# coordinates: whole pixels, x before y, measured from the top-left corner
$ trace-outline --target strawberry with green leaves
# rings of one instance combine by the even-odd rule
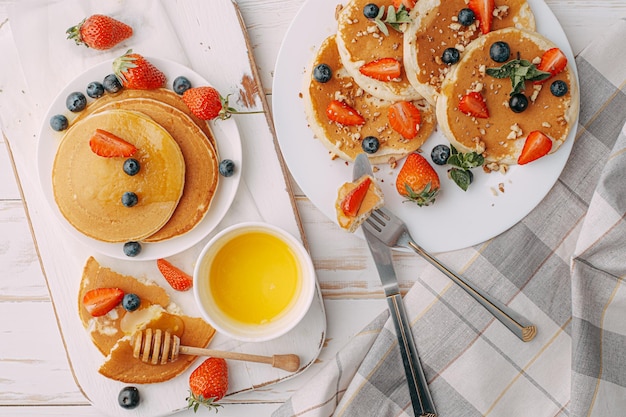
[[[160,88],[164,87],[166,82],[166,78],[165,74],[145,58],[141,55],[128,50],[125,54],[115,59],[113,63],[113,71],[120,81],[123,87],[130,89],[148,90]]]
[[[520,155],[517,161],[519,165],[524,165],[540,158],[548,154],[552,148],[552,140],[541,131],[532,131],[527,137]]]
[[[193,279],[191,276],[172,264],[168,261],[161,258],[157,260],[157,266],[159,270],[163,276],[173,289],[180,291],[186,291],[190,289],[193,285]]]
[[[95,288],[85,293],[82,300],[83,306],[91,316],[96,317],[103,316],[120,304],[124,296],[124,291],[118,288]]]
[[[225,97],[221,96],[219,92],[215,88],[208,86],[202,86],[187,89],[182,96],[183,101],[194,115],[202,120],[212,120],[216,118],[223,120],[230,118],[232,114],[247,114],[264,113],[261,111],[251,111],[247,112],[239,111],[229,105],[229,94]]]
[[[99,14],[95,14],[80,22],[80,23],[67,29],[68,39],[74,40],[77,45],[84,45],[91,48],[99,50],[106,50],[131,37],[133,33],[133,29],[128,25],[109,16]]]
[[[414,202],[419,206],[427,206],[434,202],[440,188],[440,182],[438,174],[425,158],[421,155],[417,153],[410,153],[407,157],[396,179],[396,189],[399,194],[407,198],[408,201]]]
[[[211,409],[222,406],[216,403],[224,397],[228,389],[228,368],[227,363],[224,359],[211,357],[207,359],[197,368],[192,372],[189,378],[190,395],[187,399],[188,403],[188,408],[193,408],[195,413],[201,404]]]

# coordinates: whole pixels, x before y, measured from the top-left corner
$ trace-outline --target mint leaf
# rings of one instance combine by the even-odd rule
[[[496,78],[511,78],[512,88],[511,96],[524,90],[525,86],[525,81],[540,81],[546,79],[550,76],[550,72],[541,71],[533,64],[530,61],[517,58],[512,60],[497,68],[486,68],[486,74]]]
[[[385,7],[380,7],[379,12],[376,18],[374,18],[374,22],[383,33],[388,37],[389,33],[387,26],[388,25],[398,32],[403,32],[400,28],[401,24],[412,22],[408,11],[403,4],[397,10],[390,4],[387,9],[387,13],[383,21],[383,16],[385,11]]]
[[[448,164],[461,169],[466,170],[474,168],[483,165],[484,161],[484,157],[482,155],[475,152],[464,153],[460,153],[454,146],[451,146],[451,154],[447,162]]]
[[[464,191],[468,191],[467,190],[472,181],[472,175],[470,171],[457,168],[453,168],[449,171],[451,179]]]

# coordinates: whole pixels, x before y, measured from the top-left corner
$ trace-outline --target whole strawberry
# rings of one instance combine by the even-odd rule
[[[68,39],[74,40],[77,45],[84,45],[99,50],[104,50],[109,49],[126,39],[132,36],[134,30],[129,25],[108,16],[99,14],[95,14],[80,22],[80,23],[67,29]]]
[[[191,276],[180,269],[173,265],[168,261],[162,258],[157,260],[157,266],[159,270],[169,284],[174,289],[178,291],[185,291],[190,289],[193,285],[193,280]]]
[[[437,173],[434,169],[424,157],[417,153],[410,153],[407,157],[400,171],[396,180],[396,188],[399,194],[414,202],[419,206],[426,206],[434,202],[440,188],[440,181]]]
[[[160,88],[165,86],[166,80],[166,75],[141,55],[128,50],[125,54],[115,59],[113,63],[113,71],[125,88],[134,89],[147,90]]]
[[[222,406],[216,402],[223,398],[228,389],[228,369],[226,361],[221,358],[214,358],[212,357],[207,359],[197,368],[192,372],[189,378],[190,396],[186,399],[188,402],[188,408],[193,408],[194,412],[198,411],[199,406],[203,405],[211,409]]]
[[[223,120],[230,118],[232,114],[243,114],[262,113],[261,111],[243,112],[237,110],[229,106],[229,95],[225,97],[221,96],[219,92],[214,88],[209,86],[204,86],[187,89],[183,94],[182,99],[193,114],[203,120],[212,120],[218,117]]]

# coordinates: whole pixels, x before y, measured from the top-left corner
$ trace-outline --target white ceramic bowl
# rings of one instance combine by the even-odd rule
[[[286,231],[267,223],[247,222],[234,225],[223,230],[210,240],[200,254],[194,270],[194,295],[202,315],[218,332],[238,340],[249,342],[267,341],[283,335],[295,327],[308,311],[313,299],[316,286],[315,270],[310,256],[300,241]],[[296,273],[288,276],[298,275],[290,284],[268,280],[259,276],[278,275],[269,273],[265,270],[277,265],[271,262],[263,265],[266,259],[273,258],[273,253],[281,253],[292,270],[297,269]],[[252,315],[256,317],[257,311],[263,310],[262,305],[279,305],[284,302],[287,306],[270,319],[261,322],[233,317],[237,315]],[[251,237],[257,232],[269,239],[276,238],[285,243],[287,247],[271,252],[256,244],[259,236]],[[230,254],[232,260],[229,268],[224,268],[224,254],[238,247],[249,247],[246,253]],[[274,291],[280,286],[292,288],[292,297],[278,297]],[[251,276],[255,276],[260,270],[258,278],[250,285],[243,285],[244,280]],[[230,295],[215,296],[215,291],[223,291],[226,285],[229,289],[225,293]],[[211,277],[211,269],[217,270],[221,264],[222,272]],[[259,290],[248,291],[248,288],[257,288],[258,283]],[[275,301],[262,303],[269,298]],[[269,295],[265,298],[261,291]],[[240,284],[241,292],[236,288]],[[229,314],[224,311],[229,310],[233,314]],[[238,243],[231,243],[236,238]],[[283,264],[283,260],[275,262]]]

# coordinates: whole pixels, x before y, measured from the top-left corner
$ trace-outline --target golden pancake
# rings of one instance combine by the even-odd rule
[[[470,42],[482,34],[476,21],[467,27],[459,23],[458,16],[460,10],[468,7],[466,0],[419,0],[411,13],[411,22],[404,34],[403,47],[404,63],[409,81],[417,91],[434,106],[440,91],[441,84],[446,74],[450,70],[450,66],[442,61],[443,51],[448,48],[456,48],[462,56],[465,49]],[[508,27],[515,27],[530,30],[535,30],[535,19],[531,9],[526,0],[496,0],[491,29],[496,30]]]
[[[304,96],[306,114],[309,124],[315,135],[331,153],[347,161],[353,161],[358,154],[363,152],[361,142],[368,136],[375,136],[380,144],[378,151],[367,155],[373,164],[398,160],[419,148],[431,134],[435,125],[434,109],[422,99],[411,101],[420,111],[421,120],[418,133],[414,138],[406,139],[390,127],[387,115],[389,107],[393,102],[377,98],[364,91],[345,70],[339,57],[334,35],[327,38],[320,47],[311,68],[322,63],[327,64],[332,69],[332,77],[327,83],[320,83],[311,76],[312,68],[305,77]],[[340,100],[355,109],[367,120],[363,125],[346,126],[330,120],[326,114],[327,106],[334,100]]]
[[[165,290],[153,282],[140,281],[133,277],[120,274],[100,264],[91,256],[86,263],[81,281],[78,302],[79,315],[84,327],[89,331],[94,344],[106,358],[98,371],[106,377],[127,383],[151,383],[160,382],[173,378],[186,370],[197,357],[188,355],[180,355],[176,361],[161,365],[151,365],[134,358],[131,346],[131,337],[135,330],[147,328],[169,330],[180,336],[182,345],[204,347],[208,345],[215,333],[214,329],[200,318],[194,318],[175,313],[178,308],[172,304]],[[83,296],[88,291],[97,288],[119,288],[126,293],[133,293],[138,295],[141,301],[139,309],[128,313],[120,304],[106,315],[93,318],[82,305]]]
[[[160,125],[141,113],[118,110],[109,110],[91,115],[74,124],[65,134],[55,156],[52,175],[54,198],[61,212],[71,225],[87,236],[106,242],[121,242],[141,240],[153,234],[166,224],[172,215],[182,195],[184,185],[185,163],[180,148],[170,134]],[[133,157],[139,161],[141,169],[137,175],[129,176],[123,170],[124,157],[107,158],[96,155],[90,148],[89,141],[96,129],[105,130],[133,144],[137,149]],[[134,192],[138,198],[138,203],[131,207],[123,206],[121,199],[125,192]]]
[[[350,76],[355,79],[359,86],[372,95],[379,98],[392,101],[420,99],[421,96],[410,83],[403,65],[403,34],[387,24],[388,34],[384,34],[373,21],[364,16],[363,9],[372,0],[351,0],[341,11],[338,16],[337,45],[344,67]],[[393,58],[401,64],[401,73],[399,77],[388,81],[381,81],[361,73],[360,69],[364,65],[383,58]],[[383,0],[375,4],[382,8],[387,8],[392,5],[392,0]]]
[[[185,163],[185,181],[183,194],[173,214],[167,223],[162,228],[152,235],[144,239],[147,243],[166,240],[183,234],[193,229],[204,217],[208,210],[217,188],[219,175],[218,170],[219,159],[215,149],[201,129],[185,113],[170,105],[154,99],[139,97],[133,97],[105,102],[92,111],[96,113],[110,109],[121,109],[140,112],[146,114],[170,133],[181,149]]]
[[[345,183],[339,188],[335,206],[339,226],[350,232],[355,232],[362,223],[368,218],[372,211],[376,210],[384,205],[384,196],[374,177],[365,175],[356,181]],[[371,180],[366,194],[355,216],[348,215],[342,210],[341,203],[348,194],[362,183],[367,177]]]
[[[531,81],[525,81],[524,95],[528,98],[528,107],[518,114],[509,108],[509,100],[513,85],[509,78],[496,78],[487,74],[489,68],[500,68],[503,64],[492,60],[489,53],[490,47],[494,42],[501,41],[506,42],[510,48],[510,58],[517,57],[538,65],[544,52],[556,46],[550,41],[537,33],[513,28],[508,28],[492,32],[473,41],[467,48],[462,58],[446,77],[442,85],[442,93],[437,103],[437,115],[442,131],[454,146],[461,152],[475,151],[484,155],[486,161],[501,164],[516,164],[525,141],[530,132],[541,131],[553,141],[550,153],[555,152],[565,140],[578,114],[578,89],[576,77],[569,63],[562,72],[537,85]],[[489,114],[488,118],[473,117],[462,112],[459,108],[460,98],[474,91],[479,92],[485,100]],[[561,80],[567,84],[568,92],[559,98],[550,92],[550,84],[556,80]]]

